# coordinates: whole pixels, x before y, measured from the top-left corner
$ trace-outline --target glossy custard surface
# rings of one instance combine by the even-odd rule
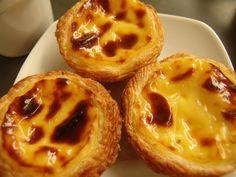
[[[46,174],[53,174],[63,171],[63,168],[73,165],[77,166],[78,162],[77,157],[82,157],[90,153],[90,148],[86,145],[94,142],[95,140],[91,133],[96,131],[95,127],[98,126],[98,117],[103,115],[102,114],[97,106],[96,108],[96,102],[90,97],[94,94],[91,91],[81,87],[72,80],[65,78],[59,78],[55,79],[46,79],[36,82],[28,91],[14,99],[9,106],[1,126],[2,132],[3,146],[6,152],[9,154],[10,158],[20,165],[25,167],[29,167]]]
[[[67,46],[70,46],[68,53],[72,58],[77,58],[82,61],[85,61],[89,63],[98,62],[98,61],[106,65],[113,66],[119,65],[127,61],[128,58],[131,58],[136,55],[141,50],[143,50],[148,47],[153,36],[152,32],[154,27],[153,23],[149,19],[146,7],[141,2],[134,0],[122,0],[118,1],[104,0],[87,0],[80,6],[79,10],[74,11],[75,14],[72,19],[69,27],[68,40]]]
[[[162,62],[160,71],[157,72],[158,77],[153,78],[145,87],[138,98],[136,107],[141,107],[140,117],[135,122],[136,130],[142,135],[143,139],[151,144],[153,148],[161,146],[167,151],[178,155],[188,160],[198,163],[209,164],[220,163],[225,164],[236,161],[236,86],[218,67],[203,60],[191,59],[187,59],[178,60],[167,60]]]

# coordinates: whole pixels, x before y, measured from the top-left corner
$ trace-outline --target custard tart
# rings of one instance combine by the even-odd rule
[[[50,177],[97,177],[116,160],[119,149],[119,143],[121,131],[121,117],[116,103],[105,89],[97,82],[90,79],[83,78],[73,73],[62,71],[52,71],[52,72],[30,76],[20,81],[10,89],[8,93],[0,99],[0,123],[1,127],[0,132],[0,177],[41,177],[45,176]]]
[[[236,166],[236,74],[222,64],[213,60],[180,53],[161,61],[151,64],[139,70],[135,76],[130,80],[125,89],[122,96],[122,107],[125,121],[125,125],[130,142],[141,157],[148,165],[156,171],[175,177],[218,177],[234,170]]]
[[[111,82],[118,81],[133,75],[136,70],[156,60],[160,53],[163,45],[163,33],[162,26],[156,11],[151,5],[147,5],[137,0],[81,0],[65,13],[59,20],[57,24],[56,36],[60,51],[63,57],[71,68],[84,77],[89,77],[96,80],[106,82]]]

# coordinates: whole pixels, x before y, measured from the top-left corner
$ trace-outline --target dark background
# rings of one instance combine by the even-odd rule
[[[143,0],[143,2],[151,4],[156,8],[159,13],[164,13],[174,15],[182,16],[199,20],[204,22],[208,24],[218,35],[222,41],[230,57],[233,64],[234,68],[236,68],[236,0]],[[7,93],[8,90],[12,85],[27,55],[22,57],[12,58],[5,57],[0,55],[0,97]],[[62,16],[64,12],[77,2],[77,0],[51,0],[52,7],[55,20]]]

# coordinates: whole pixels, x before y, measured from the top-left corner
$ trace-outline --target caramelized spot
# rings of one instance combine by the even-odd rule
[[[181,69],[181,65],[180,62],[179,64],[177,60],[174,65],[175,69],[177,70]]]
[[[30,117],[34,116],[40,112],[42,108],[41,104],[38,101],[33,95],[29,95],[26,93],[27,94],[19,97],[16,97],[12,104],[10,106],[13,110],[14,111],[21,116],[26,117],[24,116]]]
[[[76,38],[72,37],[72,41],[71,39],[73,49],[89,48],[91,48],[97,43],[98,39],[98,35],[95,33],[87,33],[82,36],[78,38]]]
[[[137,25],[141,28],[144,28],[145,26],[143,22],[144,21],[139,21]]]
[[[67,163],[67,158],[64,156],[60,155],[59,157],[58,155],[58,158],[60,161],[62,165],[60,166],[64,167]]]
[[[141,8],[139,9],[137,9],[134,11],[136,16],[138,20],[138,21],[137,25],[141,28],[144,28],[145,24],[144,26],[143,18],[146,13],[146,10]]]
[[[208,77],[202,85],[202,87],[208,90],[208,91],[217,92],[221,90],[221,86],[217,80],[215,80],[217,79],[213,77],[209,77],[209,79]]]
[[[123,35],[121,38],[121,47],[125,49],[129,49],[131,48],[136,44],[138,40],[138,36],[135,34],[129,34],[127,35]]]
[[[146,37],[146,41],[149,42],[151,41],[152,37],[151,35],[147,35]]]
[[[209,91],[213,92],[218,93],[226,100],[232,103],[232,104],[236,104],[236,96],[235,85],[223,74],[219,68],[213,65],[212,68],[212,75],[208,78],[206,79],[202,85],[203,88]]]
[[[236,94],[236,85],[232,85],[231,88],[232,92],[235,92]]]
[[[62,89],[68,85],[69,84],[69,80],[64,78],[58,78],[57,77],[56,82],[57,89]]]
[[[54,100],[52,104],[50,105],[49,110],[49,111],[46,116],[46,120],[48,120],[54,117],[59,110],[60,110],[61,106],[61,105],[58,100]]]
[[[147,117],[146,118],[146,122],[149,124],[155,124],[158,126],[170,127],[173,123],[173,120],[169,105],[168,104],[167,100],[161,95],[156,93],[149,93],[148,97],[150,101],[152,113],[153,114]]]
[[[62,143],[75,144],[79,142],[82,137],[82,135],[86,126],[87,120],[87,110],[89,105],[88,101],[81,101],[70,114],[70,116],[63,122],[55,128],[54,132],[51,137],[51,141],[57,143]]]
[[[77,22],[72,22],[71,27],[72,32],[74,32],[78,29],[78,25]]]
[[[32,129],[32,133],[30,137],[29,141],[26,141],[30,144],[34,144],[40,140],[42,137],[43,139],[44,134],[43,129],[40,127],[33,127]]]
[[[185,72],[170,79],[173,81],[179,81],[185,79],[189,77],[194,73],[194,69],[192,68],[189,69]]]
[[[120,59],[120,60],[116,62],[123,64],[125,61],[125,59]]]
[[[117,52],[118,48],[129,49],[133,47],[137,42],[138,40],[138,36],[135,34],[131,34],[133,33],[121,36],[121,39],[116,41],[110,41],[106,43],[107,44],[103,46],[103,51],[108,57],[112,57],[116,55],[116,50]]]
[[[42,167],[42,172],[48,174],[53,174],[54,172],[54,170],[52,168],[48,167]]]
[[[172,146],[168,146],[168,149],[172,151],[176,151],[176,149]]]
[[[232,108],[234,109],[230,109],[222,111],[222,114],[225,119],[230,122],[233,123],[236,121],[236,108]]]
[[[67,91],[65,91],[66,86],[68,86],[70,81],[66,79],[62,78],[58,78],[56,81],[56,91],[55,89],[53,95],[54,97],[52,102],[49,106],[49,110],[46,116],[46,120],[53,118],[60,109],[61,108],[61,104],[66,101],[70,96],[71,98],[72,93]]]
[[[151,124],[153,123],[153,115],[148,115],[146,118],[146,123]]]
[[[93,18],[94,18],[92,14],[90,14],[90,13],[86,15],[86,20],[89,21],[93,20]]]
[[[100,36],[101,36],[105,33],[111,28],[112,24],[113,23],[108,22],[104,24],[100,27],[101,31],[100,32]]]
[[[59,99],[61,100],[59,101],[64,101],[68,99],[70,96],[71,98],[72,93],[70,92],[62,92]]]
[[[139,19],[143,18],[146,13],[146,11],[147,10],[143,9],[139,8],[141,9],[136,9],[135,12],[137,18]]]
[[[85,94],[89,97],[91,97],[93,94],[94,93],[90,90],[85,90]]]
[[[214,145],[215,144],[215,140],[212,138],[204,138],[200,140],[200,144],[203,146],[209,146],[207,147]]]
[[[13,147],[8,145],[7,147],[4,142],[5,148],[8,152],[8,153],[11,157],[12,159],[16,160],[19,164],[23,166],[27,166],[27,164],[21,159],[20,155]]]
[[[121,2],[121,7],[123,10],[126,6],[126,0],[120,0]]]
[[[126,16],[127,12],[126,11],[123,11],[119,12],[117,15],[116,13],[115,19],[118,20],[124,20]]]
[[[105,12],[109,13],[110,11],[110,7],[109,0],[97,0],[97,2],[105,11]]]
[[[103,45],[103,50],[106,55],[106,56],[111,57],[115,56],[116,54],[117,48],[118,50],[119,43],[115,41],[109,41],[109,43],[108,41],[104,47]]]
[[[37,111],[39,109],[40,105],[34,97],[32,97],[23,96],[20,101],[22,105],[22,111],[23,115],[27,115],[30,116],[34,115]]]

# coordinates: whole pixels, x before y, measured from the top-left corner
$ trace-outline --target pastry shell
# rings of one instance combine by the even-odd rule
[[[177,150],[173,150],[173,146],[168,141],[166,145],[161,142],[161,138],[167,136],[171,136],[175,137],[179,136],[178,131],[173,134],[167,130],[171,125],[177,127],[177,119],[180,119],[174,111],[176,110],[174,105],[170,103],[171,98],[164,96],[170,106],[170,111],[173,117],[173,121],[166,122],[163,129],[163,122],[161,121],[155,125],[150,126],[150,118],[145,124],[142,118],[142,111],[146,111],[143,109],[150,109],[146,106],[145,108],[140,102],[140,96],[147,87],[154,83],[156,79],[160,77],[165,77],[166,70],[162,69],[164,63],[181,61],[185,59],[194,60],[211,65],[223,74],[219,77],[227,77],[230,81],[231,96],[229,105],[235,110],[235,93],[236,75],[234,71],[226,67],[222,64],[216,61],[207,58],[197,57],[190,54],[182,53],[178,53],[167,58],[162,61],[151,64],[139,70],[129,82],[124,90],[122,97],[122,113],[124,118],[125,126],[128,136],[130,142],[140,156],[152,169],[158,173],[160,172],[170,176],[177,177],[216,177],[221,176],[234,170],[236,166],[235,141],[236,137],[235,136],[236,125],[234,120],[235,118],[235,113],[233,110],[225,121],[221,128],[226,124],[228,128],[226,135],[231,132],[231,141],[229,146],[232,146],[232,154],[228,154],[226,158],[231,158],[231,161],[225,162],[223,160],[219,162],[213,163],[214,159],[211,159],[211,152],[207,151],[208,155],[205,156],[207,162],[193,160],[177,153]],[[189,76],[183,74],[179,77],[175,67],[170,66],[168,70],[173,70],[174,79],[182,79]],[[181,109],[187,112],[191,110],[191,104],[187,103],[188,107],[185,108],[179,108],[179,113]],[[210,147],[214,142],[204,141],[207,146],[201,149]],[[156,134],[156,132],[161,131],[165,128],[166,125],[167,129],[164,134]],[[161,95],[162,93],[157,83],[155,92],[160,91]],[[200,157],[201,151],[197,154],[193,147],[196,157]],[[198,133],[205,132],[204,126],[201,129]],[[192,116],[199,113],[190,112],[191,117]],[[185,129],[185,133],[192,129],[189,125],[189,129]],[[197,90],[192,90],[189,89],[190,94]],[[168,88],[171,84],[163,90],[167,92]],[[217,121],[222,121],[221,118],[216,118]],[[195,71],[187,74],[194,75]],[[218,89],[214,88],[210,85],[209,89]],[[179,139],[177,143],[182,143]],[[210,96],[208,100],[213,99]],[[205,117],[202,119],[206,119],[210,117]],[[159,135],[159,139],[155,137]],[[204,79],[200,77],[199,80]],[[212,129],[209,127],[205,129]],[[176,90],[178,87],[176,84]],[[154,99],[153,97],[148,99]],[[159,106],[163,106],[160,103]],[[218,127],[213,127],[213,129]],[[161,73],[164,73],[164,76]]]
[[[121,132],[121,118],[117,104],[111,97],[104,87],[97,82],[90,79],[83,78],[76,74],[66,71],[59,70],[50,72],[43,74],[39,74],[27,77],[14,85],[5,96],[0,99],[0,121],[1,127],[0,134],[1,138],[0,143],[0,177],[41,177],[45,176],[52,177],[95,177],[99,176],[109,167],[114,163],[117,157],[119,149],[119,143]],[[20,134],[18,130],[28,128],[31,126],[40,127],[44,130],[44,134],[39,132],[29,136],[29,140]],[[37,102],[28,99],[30,106],[26,107],[26,100],[18,104],[14,104],[18,98],[30,94],[39,101],[39,107],[35,106]],[[70,122],[63,120],[69,117],[65,112],[66,110],[69,115],[76,102],[80,103],[78,115],[75,108],[75,113],[71,114],[73,121],[69,116]],[[20,104],[24,104],[21,112],[13,106],[23,106]],[[82,100],[89,100],[86,104],[79,102]],[[17,125],[12,126],[18,118],[19,120]],[[17,141],[14,142],[15,138],[20,143],[17,147]],[[79,129],[83,129],[77,137]],[[49,153],[41,155],[42,152]],[[50,114],[45,114],[48,110]],[[82,121],[80,116],[84,116]],[[19,146],[23,149],[21,152]],[[38,150],[40,147],[42,151]],[[44,116],[49,115],[52,117]]]
[[[84,77],[88,77],[98,81],[107,82],[113,82],[122,80],[134,74],[136,70],[155,61],[162,49],[163,45],[163,31],[162,26],[156,11],[151,5],[147,5],[139,1],[129,0],[116,1],[112,0],[105,1],[95,0],[81,0],[65,13],[59,20],[57,24],[56,35],[57,40],[61,54],[71,68]],[[81,44],[76,43],[76,49],[73,49],[74,41],[78,40]]]

